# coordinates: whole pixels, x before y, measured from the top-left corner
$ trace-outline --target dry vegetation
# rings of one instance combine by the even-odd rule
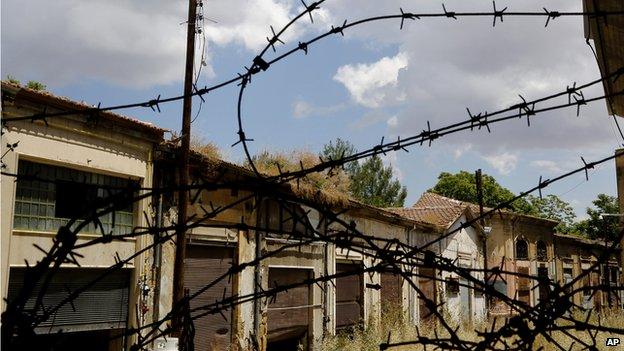
[[[310,173],[298,181],[294,181],[289,184],[296,195],[315,200],[330,205],[346,205],[349,200],[349,178],[345,172],[341,170],[335,170],[329,173],[325,172]],[[259,172],[268,175],[273,176],[277,175],[281,172],[294,171],[315,166],[320,162],[319,158],[316,154],[306,151],[295,151],[290,153],[272,152],[264,151],[253,157],[254,164]]]
[[[216,144],[205,140],[204,138],[192,135],[190,142],[190,148],[191,150],[200,154],[203,156],[213,160],[217,160],[222,158],[222,154],[221,151]]]
[[[414,340],[417,335],[435,338],[434,333],[435,329],[439,338],[448,338],[449,334],[434,323],[421,324],[418,328],[413,325],[399,312],[393,311],[385,311],[379,321],[374,321],[362,328],[357,329],[351,333],[340,333],[336,336],[329,336],[323,342],[322,351],[358,351],[363,350],[378,351],[381,343],[387,342],[389,333],[391,343]],[[563,349],[554,344],[558,344],[566,350],[579,350],[586,349],[578,342],[574,342],[561,331],[555,331],[550,334],[551,341],[541,335],[537,337],[532,349],[546,351]],[[591,323],[620,329],[624,328],[624,310],[603,311],[599,316],[596,312],[589,318]],[[457,334],[460,339],[464,340],[477,341],[481,340],[477,335],[477,331],[482,331],[486,329],[491,329],[492,321],[473,324],[469,323],[460,324],[450,323],[453,328],[459,326]],[[561,322],[560,327],[569,326],[568,332],[577,338],[591,345],[594,344],[588,331],[582,331],[574,329],[571,324]],[[600,332],[595,336],[597,349],[603,348],[607,337],[622,337],[610,333]],[[402,346],[389,348],[389,350],[403,351],[408,350],[425,350],[425,348],[421,345],[406,345]],[[574,317],[578,320],[585,321],[583,314],[579,312]],[[517,335],[505,340],[511,344]],[[499,319],[496,325],[501,325],[504,321]],[[429,345],[426,349],[427,350],[437,349]],[[497,348],[504,349],[504,345],[500,344]]]

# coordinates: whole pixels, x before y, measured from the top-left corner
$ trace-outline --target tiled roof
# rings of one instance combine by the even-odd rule
[[[391,208],[389,210],[402,216],[415,220],[436,225],[447,229],[463,213],[464,208],[457,206],[452,207],[412,208]]]
[[[423,194],[416,204],[410,208],[390,208],[389,210],[398,214],[414,220],[430,223],[445,228],[449,228],[464,212],[470,204],[428,192]]]
[[[16,95],[16,99],[25,99],[33,102],[37,102],[43,104],[50,104],[59,109],[78,110],[78,111],[95,107],[85,103],[72,100],[66,97],[59,96],[46,91],[35,90],[16,84],[11,83],[7,81],[2,81],[2,86],[3,96],[5,91],[14,91]],[[157,134],[162,138],[162,134],[167,130],[156,126],[150,123],[109,111],[105,111],[98,114],[114,122],[120,122],[130,126]]]

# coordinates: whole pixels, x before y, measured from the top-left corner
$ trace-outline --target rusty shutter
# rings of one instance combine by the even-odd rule
[[[57,306],[72,293],[81,289],[88,287],[69,303],[65,303],[49,318],[38,325],[36,332],[42,334],[50,334],[60,332],[73,332],[91,330],[103,330],[125,328],[128,315],[129,286],[131,270],[127,269],[122,269],[106,273],[106,269],[86,268],[61,268],[52,277],[43,297],[42,303],[47,309]],[[8,298],[9,302],[17,297],[23,285],[26,268],[11,268],[9,276]],[[25,305],[25,309],[33,309],[41,287],[41,280],[36,285],[34,294],[29,297]],[[41,315],[42,311],[37,311],[37,315]]]
[[[230,248],[193,245],[188,246],[184,264],[185,268],[184,281],[185,288],[189,289],[191,295],[227,272],[234,262],[234,250]],[[231,340],[231,322],[232,312],[229,308],[222,313],[208,314],[194,321],[195,333],[194,343],[196,351],[210,351],[227,350]],[[190,301],[191,309],[205,305],[214,303],[232,295],[232,279],[225,278]]]
[[[402,301],[402,293],[401,276],[391,271],[381,272],[381,299],[382,307],[394,308],[401,305]]]
[[[362,264],[336,264],[336,274],[347,272],[355,272],[352,274],[342,277],[336,278],[336,328],[339,329],[348,327],[359,323],[363,316],[363,276],[361,272]]]
[[[267,326],[269,343],[293,338],[301,338],[308,330],[310,315],[310,286],[302,284],[276,294],[274,299],[269,301]],[[299,284],[310,278],[311,270],[307,269],[283,268],[269,268],[269,288],[281,287],[283,286]]]
[[[436,303],[435,273],[435,268],[424,268],[420,267],[418,275],[419,275],[419,288],[424,295],[425,295],[426,299]],[[431,312],[427,306],[424,299],[419,295],[419,311],[420,319],[424,320],[431,316]]]

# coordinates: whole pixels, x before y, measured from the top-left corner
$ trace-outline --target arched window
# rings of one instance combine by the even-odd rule
[[[547,248],[546,244],[542,241],[541,240],[537,242],[536,246],[537,256],[537,260],[540,261],[547,261],[548,259]]]
[[[516,242],[515,249],[515,253],[516,259],[521,260],[528,260],[528,244],[526,240],[522,239],[517,239]]]

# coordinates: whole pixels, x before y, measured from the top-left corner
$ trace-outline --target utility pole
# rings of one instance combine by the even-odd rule
[[[483,217],[484,209],[483,199],[482,176],[482,170],[478,169],[475,173],[475,177],[477,196],[479,205],[480,225],[483,230],[485,227],[485,221]],[[487,233],[484,232],[484,238],[483,236],[482,246],[484,265],[484,278],[486,278],[488,266],[487,263]],[[487,315],[489,311],[489,303],[487,295],[485,299],[484,299],[486,314]],[[486,280],[485,282],[487,285],[488,283]]]
[[[194,56],[195,42],[196,22],[197,0],[189,0],[186,59],[183,108],[179,173],[178,212],[176,234],[176,250],[174,268],[174,280],[173,307],[178,306],[184,297],[184,261],[186,254],[186,226],[188,201],[189,165],[191,121],[192,103]],[[181,329],[181,318],[180,313],[174,313],[173,320],[174,331],[179,333]],[[173,312],[180,312],[179,308]]]

